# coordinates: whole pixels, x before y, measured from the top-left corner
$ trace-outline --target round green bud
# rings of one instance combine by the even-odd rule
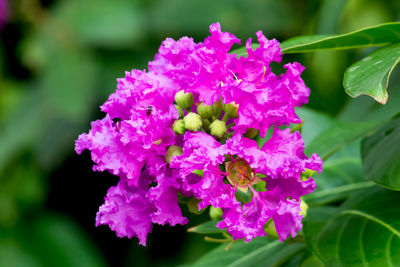
[[[172,128],[175,133],[178,134],[184,134],[185,132],[185,125],[184,120],[180,119],[175,121]]]
[[[184,154],[183,153],[182,147],[176,145],[172,145],[170,146],[169,146],[166,152],[165,159],[165,161],[169,164],[171,163],[172,157],[180,155]]]
[[[214,118],[219,119],[221,116],[223,108],[223,105],[220,99],[218,102],[216,102],[212,105],[213,109],[213,117],[216,117]]]
[[[222,209],[220,208],[216,208],[212,206],[210,206],[209,213],[210,218],[213,220],[220,220],[222,217]]]
[[[200,115],[190,112],[184,117],[183,122],[184,120],[184,125],[186,130],[197,131],[201,128],[202,124],[202,121]]]
[[[211,122],[207,119],[202,119],[203,128],[208,132],[210,132],[210,127],[209,129],[210,123]]]
[[[176,105],[175,106],[178,112],[180,120],[181,119],[184,117],[184,113],[182,108],[180,106]]]
[[[210,119],[212,117],[213,113],[213,106],[205,105],[201,103],[197,106],[197,113],[204,119]]]
[[[301,210],[299,214],[299,215],[303,215],[303,220],[306,217],[308,209],[308,206],[305,201],[301,200],[300,206]]]
[[[264,230],[270,238],[279,239],[279,235],[277,233],[275,225],[273,220],[272,218],[265,224],[264,229]]]
[[[256,129],[252,128],[248,128],[246,132],[243,136],[251,139],[252,138],[256,137],[258,135],[259,131]]]
[[[198,205],[200,201],[196,198],[195,197],[191,197],[186,204],[187,204],[188,208],[190,212],[198,215],[203,213],[205,209],[199,210]]]
[[[193,97],[192,93],[185,93],[184,90],[182,90],[175,94],[175,101],[179,107],[180,106],[183,109],[190,111],[191,108],[193,103]]]
[[[233,102],[232,103],[226,104],[225,103],[224,108],[225,114],[231,118],[238,118],[238,108],[239,106]]]
[[[211,135],[216,136],[214,137],[222,138],[226,132],[227,130],[225,121],[217,120],[216,120],[212,122],[209,127],[210,127]]]

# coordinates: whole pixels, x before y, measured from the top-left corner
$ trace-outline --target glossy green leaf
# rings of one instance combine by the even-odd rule
[[[201,234],[213,234],[222,233],[223,231],[219,228],[216,227],[218,221],[211,220],[196,226],[192,227],[188,229],[188,232],[191,232]]]
[[[278,266],[300,252],[304,249],[304,244],[300,243],[292,244],[288,244],[284,242],[274,241],[261,237],[247,243],[242,240],[235,243],[233,245],[227,252],[225,249],[228,244],[223,244],[205,255],[192,265],[190,266],[200,267],[204,266],[208,267],[211,266],[215,267],[222,266],[236,267],[243,266]]]
[[[385,104],[388,98],[387,88],[389,82],[389,78],[393,70],[400,60],[400,42],[380,49],[373,52],[362,60],[357,62],[347,69],[344,76],[343,85],[347,93],[352,97],[357,97],[363,94],[370,96],[380,103]]]
[[[318,206],[333,202],[347,198],[357,190],[373,186],[373,183],[364,179],[362,167],[360,158],[352,157],[343,157],[336,159],[331,159],[324,163],[322,173],[315,175],[314,179],[317,184],[317,188],[313,193],[303,196],[303,200],[310,206]]]
[[[376,187],[354,194],[348,201],[346,201],[339,210],[338,214],[331,219],[323,220],[313,220],[313,217],[307,218],[304,223],[304,233],[308,246],[314,254],[320,258],[323,262],[329,266],[396,266],[400,265],[400,208],[398,204],[400,200],[400,194],[377,187]],[[320,214],[318,218],[322,218]]]
[[[371,136],[367,137],[363,140],[361,150],[364,170],[366,178],[392,190],[400,190],[400,117],[397,118],[378,130]]]
[[[302,131],[302,135],[306,148],[310,144],[312,140],[325,130],[331,127],[336,122],[334,118],[322,112],[307,108],[304,107],[300,108],[296,108],[296,114],[301,118],[303,122]]]
[[[308,52],[322,50],[333,50],[350,49],[375,46],[382,46],[400,41],[400,22],[392,22],[365,28],[345,34],[337,35],[321,35],[301,36],[293,38],[281,43],[282,52],[287,53],[293,53]]]
[[[323,258],[319,253],[317,245],[318,239],[318,233],[322,231],[327,224],[332,218],[338,214],[338,208],[334,207],[326,206],[324,207],[312,207],[308,209],[307,216],[303,220],[303,233],[305,238],[305,242],[308,248],[313,254],[319,258]]]
[[[371,122],[366,122],[364,123],[337,123],[332,127],[326,130],[316,137],[306,149],[306,154],[311,155],[312,153],[316,153],[324,160],[328,158],[333,154],[344,147],[348,144],[370,133],[376,124],[377,123]]]
[[[398,42],[400,41],[400,22],[392,22],[365,28],[345,34],[337,35],[316,35],[300,36],[292,38],[281,43],[282,53],[297,53],[310,52],[324,50],[337,50],[352,49],[366,47],[382,46]],[[231,52],[231,54],[235,54],[239,57],[242,56],[247,56],[246,48],[243,47]],[[259,44],[253,44],[253,48],[257,48]]]

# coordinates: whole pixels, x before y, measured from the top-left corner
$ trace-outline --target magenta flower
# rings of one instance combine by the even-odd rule
[[[290,233],[294,237],[301,228],[300,201],[301,196],[312,192],[316,186],[314,180],[301,181],[301,173],[307,168],[312,168],[317,171],[321,171],[322,161],[315,153],[311,159],[304,155],[304,144],[299,133],[290,133],[290,129],[282,130],[276,127],[272,138],[267,141],[260,150],[254,140],[237,135],[230,139],[223,145],[219,144],[214,138],[204,133],[186,133],[183,154],[173,158],[171,166],[180,170],[185,189],[191,192],[197,198],[203,200],[199,204],[199,209],[209,205],[222,208],[224,218],[217,226],[221,228],[227,228],[228,232],[235,238],[244,238],[248,241],[258,236],[266,235],[263,226],[272,218],[275,224],[280,239],[285,240]],[[242,209],[240,202],[236,200],[235,195],[236,190],[246,191],[250,189],[253,195],[252,202],[244,204]],[[203,177],[195,181],[187,176],[197,169],[204,170]],[[265,181],[264,192],[257,192],[252,185]],[[223,182],[225,176],[229,184]],[[225,171],[221,171],[221,167],[225,167]]]
[[[190,38],[184,37],[176,41],[169,38],[164,41],[153,61],[149,62],[148,71],[133,70],[118,80],[117,89],[101,108],[107,115],[102,119],[94,122],[89,133],[81,134],[76,142],[76,151],[90,150],[95,171],[108,171],[120,177],[118,185],[110,188],[96,218],[96,225],[106,224],[121,237],[137,237],[142,245],[146,244],[147,234],[151,231],[153,223],[175,225],[189,222],[183,217],[178,201],[178,194],[199,201],[198,209],[214,206],[222,209],[223,215],[218,227],[227,229],[234,239],[243,238],[248,241],[258,236],[266,235],[264,228],[267,223],[273,221],[280,240],[293,236],[301,229],[300,197],[313,191],[316,186],[312,178],[302,180],[302,174],[308,169],[321,172],[322,160],[316,154],[309,158],[304,155],[304,144],[299,132],[290,133],[290,129],[281,130],[278,126],[301,123],[293,108],[308,102],[309,91],[300,76],[304,68],[298,63],[285,64],[286,72],[276,76],[269,65],[272,61],[280,62],[282,55],[277,40],[268,40],[261,32],[257,32],[259,47],[253,51],[250,38],[246,44],[248,56],[238,58],[229,52],[233,44],[241,42],[233,35],[222,31],[218,23],[210,26],[211,35],[201,43],[196,43]],[[259,134],[263,138],[270,126],[274,126],[273,136],[260,149],[253,138]],[[250,201],[245,202],[237,196],[241,192],[250,196]]]

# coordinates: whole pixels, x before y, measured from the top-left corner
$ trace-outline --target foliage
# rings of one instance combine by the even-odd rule
[[[138,1],[21,0],[8,1],[12,15],[0,33],[0,230],[0,266],[80,266],[131,265],[173,266],[184,264],[191,266],[332,266],[382,266],[399,264],[399,202],[400,138],[399,117],[392,117],[400,111],[400,85],[396,68],[400,53],[400,23],[396,21],[400,8],[397,1],[360,0],[354,1],[260,1],[202,1],[198,0]],[[284,62],[298,60],[307,68],[303,78],[312,91],[310,105],[296,110],[303,120],[302,133],[308,153],[318,152],[325,160],[323,173],[314,176],[319,188],[303,199],[310,207],[299,237],[282,243],[268,238],[259,238],[253,242],[233,241],[215,226],[218,221],[210,221],[206,211],[196,219],[187,212],[192,224],[185,228],[155,233],[146,252],[133,244],[128,252],[129,241],[109,236],[99,228],[94,230],[94,217],[99,204],[89,199],[100,199],[106,188],[116,182],[106,174],[89,177],[90,161],[80,162],[73,155],[73,141],[81,131],[85,131],[89,121],[97,116],[95,110],[115,88],[115,78],[123,76],[124,71],[143,67],[163,39],[168,36],[175,38],[186,35],[200,39],[206,35],[206,26],[219,20],[224,28],[245,40],[251,32],[261,29],[268,37],[283,40]],[[237,46],[236,55],[246,55],[245,49]],[[203,234],[207,240],[217,243],[203,242]]]

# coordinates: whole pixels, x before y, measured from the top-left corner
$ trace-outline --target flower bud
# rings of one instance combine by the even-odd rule
[[[308,180],[309,178],[314,176],[314,175],[318,172],[310,169],[305,169],[305,171],[301,173],[301,180],[304,181]]]
[[[217,120],[218,119],[220,118],[222,113],[223,107],[221,100],[217,101],[219,102],[216,102],[212,105],[213,109],[213,118],[214,116]]]
[[[175,121],[172,127],[173,131],[177,134],[184,134],[185,132],[185,124],[183,120],[181,119]]]
[[[176,145],[172,145],[170,146],[169,146],[166,152],[165,159],[165,161],[169,164],[171,163],[172,157],[180,155],[184,154],[183,153],[182,147]]]
[[[204,119],[210,119],[212,117],[213,113],[213,106],[205,105],[201,103],[197,106],[197,113]]]
[[[225,121],[217,120],[216,120],[212,122],[209,127],[210,127],[211,135],[216,136],[214,137],[222,138],[226,132],[227,130]]]
[[[191,197],[187,203],[186,203],[190,212],[196,214],[201,214],[203,213],[205,209],[199,210],[198,205],[200,201],[196,198],[195,197]]]
[[[275,225],[273,220],[272,218],[265,224],[264,229],[264,230],[270,238],[279,239],[279,235],[277,233]]]
[[[210,132],[210,127],[209,129],[210,123],[211,122],[207,119],[202,119],[203,128],[208,132]]]
[[[192,93],[185,93],[184,90],[182,90],[175,94],[175,101],[179,107],[180,106],[183,109],[190,111],[191,107],[193,103],[193,97]]]
[[[200,115],[190,112],[183,118],[185,129],[193,131],[197,131],[201,128],[202,124],[202,121]]]
[[[304,219],[306,217],[308,209],[308,204],[307,206],[306,202],[301,199],[301,201],[300,206],[301,210],[299,214],[300,215],[304,215],[303,218]]]
[[[180,120],[181,119],[184,117],[184,113],[181,107],[177,105],[175,105],[176,108],[178,112]]]
[[[256,137],[259,132],[257,129],[252,128],[248,128],[246,132],[243,136],[251,139],[252,138]]]
[[[228,116],[230,118],[238,118],[238,108],[239,106],[233,102],[232,103],[226,104],[224,106],[225,116],[223,117]]]
[[[303,120],[300,124],[298,124],[294,125],[291,129],[291,133],[295,133],[293,132],[298,131],[301,133],[302,133],[302,129],[304,122]]]
[[[209,213],[210,218],[213,220],[220,220],[222,217],[222,209],[220,208],[216,208],[212,206],[210,206]]]

